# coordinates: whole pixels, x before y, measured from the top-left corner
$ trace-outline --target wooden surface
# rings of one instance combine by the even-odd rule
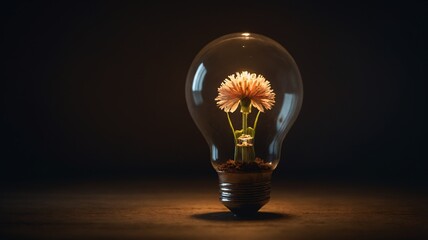
[[[428,239],[428,198],[419,191],[380,187],[364,187],[328,185],[298,184],[274,182],[271,201],[262,209],[260,215],[253,219],[236,219],[218,200],[216,179],[205,181],[160,181],[86,183],[60,184],[54,186],[38,185],[40,186],[7,188],[2,190],[0,204],[0,239]]]

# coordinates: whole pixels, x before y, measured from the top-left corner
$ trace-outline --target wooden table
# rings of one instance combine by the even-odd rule
[[[54,184],[27,185],[3,188],[0,197],[0,239],[428,239],[428,197],[420,191],[377,186],[373,187],[348,185],[304,183],[274,182],[270,202],[261,209],[260,215],[252,219],[236,219],[218,200],[217,179],[188,181],[172,179],[170,180],[152,180],[125,182],[92,181]]]

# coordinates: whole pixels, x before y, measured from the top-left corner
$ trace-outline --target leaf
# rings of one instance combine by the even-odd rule
[[[253,128],[252,127],[248,127],[247,129],[248,135],[249,135],[254,138],[255,132]],[[236,139],[238,138],[243,134],[243,130],[235,130],[234,135],[235,133],[235,137]]]

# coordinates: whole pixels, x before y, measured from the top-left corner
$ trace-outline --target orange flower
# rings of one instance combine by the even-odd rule
[[[265,79],[262,75],[257,75],[254,73],[250,73],[244,70],[243,72],[230,75],[223,81],[218,89],[218,95],[215,99],[217,102],[218,107],[226,112],[234,112],[237,108],[241,100],[246,100],[251,102],[249,103],[263,113],[265,109],[270,110],[275,102],[275,94],[272,89],[269,81]]]

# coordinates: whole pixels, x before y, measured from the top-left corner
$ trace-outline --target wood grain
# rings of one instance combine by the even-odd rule
[[[260,215],[252,219],[236,219],[218,200],[218,189],[215,180],[199,181],[172,181],[94,182],[34,186],[30,188],[26,187],[9,188],[2,191],[0,203],[0,239],[424,239],[428,239],[428,217],[427,196],[417,191],[379,187],[373,188],[348,186],[280,183],[274,184],[271,201],[261,209]]]

